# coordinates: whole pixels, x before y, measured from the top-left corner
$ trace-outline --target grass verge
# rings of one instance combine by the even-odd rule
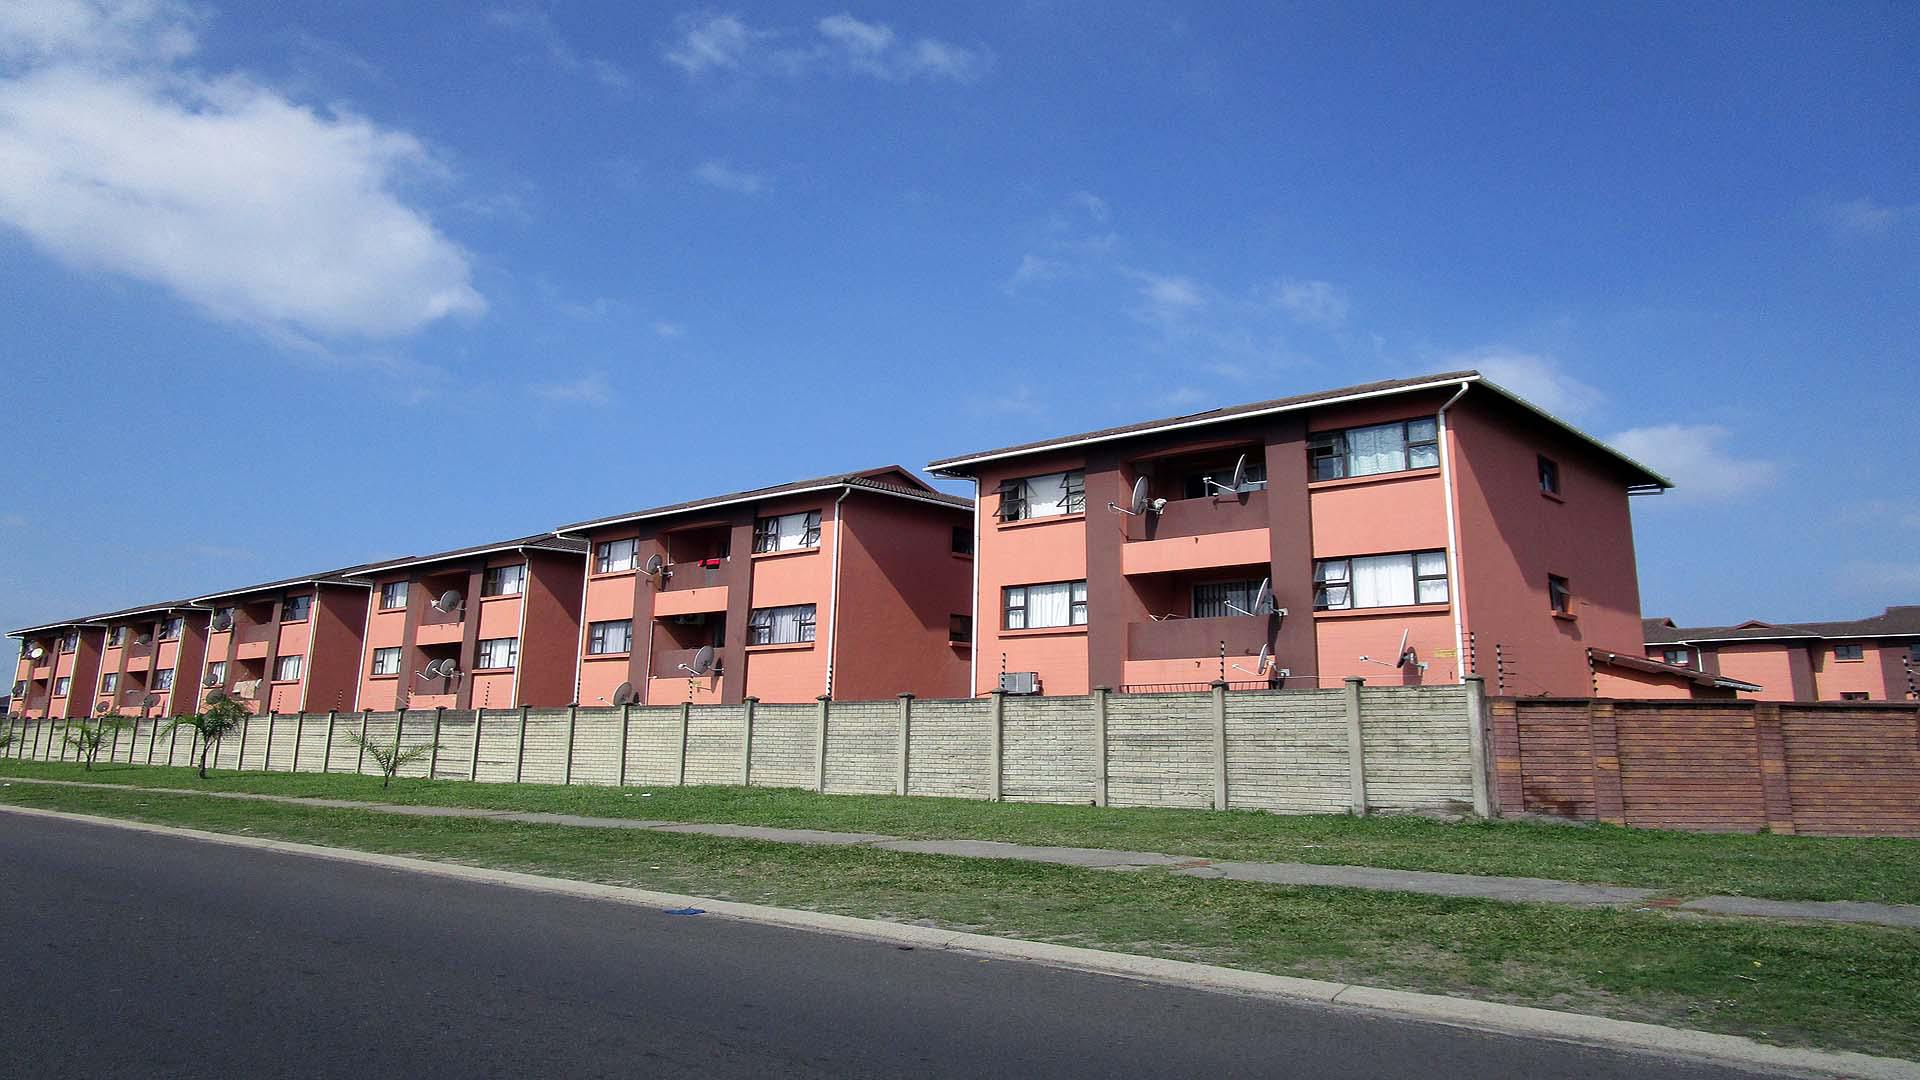
[[[141,793],[14,785],[0,789],[1,802],[792,907],[1234,966],[1252,970],[1518,1003],[1751,1036],[1771,1042],[1920,1057],[1920,998],[1911,993],[1913,972],[1920,969],[1920,934],[1902,930],[1710,920],[1657,911],[1596,910],[1180,878],[1156,871],[1118,873],[1014,862],[775,844],[687,835],[520,824],[487,820],[402,818],[362,811],[159,797]],[[0,816],[0,827],[27,827],[25,820]]]
[[[1709,834],[1507,821],[1442,822],[1402,815],[1367,818],[1145,808],[1120,809],[897,796],[827,795],[787,788],[514,785],[404,779],[383,790],[376,777],[337,774],[216,772],[203,782],[190,769],[103,763],[87,773],[74,763],[0,761],[0,775],[199,789],[695,822],[715,822],[877,833],[917,839],[986,839],[1031,844],[1156,851],[1219,859],[1299,862],[1553,879],[1654,888],[1676,896],[1737,895],[1789,900],[1852,900],[1920,904],[1920,840]]]

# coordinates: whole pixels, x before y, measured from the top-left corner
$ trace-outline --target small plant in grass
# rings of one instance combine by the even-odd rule
[[[91,719],[82,719],[70,725],[64,737],[64,741],[75,748],[77,757],[81,758],[85,771],[90,771],[102,746],[117,738],[118,733],[126,724],[121,717],[103,712]]]
[[[187,726],[198,733],[201,745],[197,776],[206,780],[210,756],[222,738],[243,723],[251,715],[244,705],[227,696],[219,700],[209,702],[201,713],[174,718],[159,734],[169,735],[181,726]]]
[[[359,732],[352,732],[347,735],[348,740],[358,746],[375,759],[383,778],[383,789],[389,787],[399,770],[412,763],[428,756],[441,748],[439,743],[431,742],[403,748],[394,743],[379,740]]]

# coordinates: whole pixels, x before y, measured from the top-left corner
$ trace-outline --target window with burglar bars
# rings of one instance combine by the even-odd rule
[[[380,606],[382,610],[390,610],[401,609],[405,607],[408,599],[409,583],[405,581],[396,581],[383,584],[381,588]]]
[[[402,649],[398,647],[382,647],[374,650],[372,658],[372,675],[397,675],[400,671]]]
[[[815,622],[816,604],[806,604],[778,607],[753,609],[749,617],[747,645],[761,645],[811,642],[815,640]]]
[[[475,665],[481,669],[513,669],[517,662],[518,640],[514,638],[483,639],[477,642]]]
[[[1447,603],[1449,599],[1446,555],[1444,551],[1434,550],[1412,553],[1320,560],[1314,564],[1315,610],[1337,610]]]
[[[595,572],[602,574],[629,571],[637,567],[637,537],[600,543],[596,550]]]
[[[1237,581],[1231,582],[1201,584],[1193,587],[1192,618],[1209,618],[1266,613],[1255,612],[1253,607],[1260,585],[1260,581]]]
[[[1085,512],[1084,470],[1073,470],[1005,481],[999,489],[1000,502],[998,514],[1001,520],[1007,522],[1080,513]]]
[[[1426,417],[1411,420],[1311,435],[1308,440],[1310,479],[1317,481],[1438,467],[1437,419]]]
[[[589,634],[588,653],[594,655],[599,655],[630,652],[631,648],[632,630],[632,619],[594,622],[589,624]]]
[[[1007,587],[1003,589],[1003,628],[1013,630],[1086,625],[1088,620],[1087,585],[1086,580]]]
[[[816,547],[820,544],[821,511],[815,510],[772,517],[758,518],[755,524],[754,553],[767,553]]]
[[[523,563],[514,565],[488,568],[484,571],[481,593],[482,597],[512,595],[523,593],[526,571],[526,567]]]

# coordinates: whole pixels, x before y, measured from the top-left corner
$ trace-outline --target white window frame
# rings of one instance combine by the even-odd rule
[[[595,549],[595,573],[600,574],[616,573],[634,570],[638,566],[637,553],[639,543],[637,536],[600,542]],[[624,547],[624,554],[617,553]]]
[[[373,650],[370,660],[370,674],[377,676],[396,676],[400,674],[404,650],[399,645],[390,647],[377,647]]]
[[[410,582],[406,580],[398,580],[381,584],[379,603],[381,611],[405,610],[410,598]]]

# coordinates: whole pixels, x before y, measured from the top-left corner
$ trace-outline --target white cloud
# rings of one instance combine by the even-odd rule
[[[759,175],[734,169],[719,161],[707,161],[692,171],[696,180],[718,189],[748,195],[758,195],[767,188],[767,180]]]
[[[1106,200],[1096,194],[1086,191],[1077,191],[1069,194],[1069,201],[1083,210],[1095,222],[1105,224],[1110,218],[1110,208]]]
[[[624,90],[631,86],[632,79],[623,68],[605,59],[580,55],[565,39],[546,12],[531,8],[503,9],[491,10],[486,17],[495,26],[531,37],[555,66],[564,71],[586,74],[609,89]]]
[[[1168,323],[1178,321],[1207,303],[1204,289],[1190,277],[1165,275],[1137,271],[1134,275],[1139,284],[1139,295],[1141,303],[1138,314],[1157,322]]]
[[[1027,252],[1003,288],[1008,292],[1014,292],[1026,286],[1050,280],[1056,277],[1061,269],[1061,263],[1057,260]]]
[[[652,325],[653,332],[661,338],[670,339],[682,337],[686,332],[684,327],[680,324],[665,320],[656,320]]]
[[[677,39],[665,54],[665,59],[692,77],[716,69],[736,69],[742,66],[760,36],[735,15],[702,12],[683,14],[676,21]]]
[[[41,249],[73,267],[123,274],[160,285],[218,317],[256,326],[281,339],[305,343],[311,336],[380,338],[409,334],[444,316],[482,312],[486,302],[471,285],[468,256],[395,190],[406,180],[444,175],[444,167],[415,137],[341,111],[316,111],[238,75],[208,75],[177,63],[192,50],[192,32],[173,6],[138,0],[86,3],[79,0],[19,0],[0,8],[0,54],[23,60],[0,81],[0,223],[19,230]]]
[[[1564,372],[1557,361],[1549,356],[1494,346],[1449,356],[1446,367],[1477,369],[1490,380],[1546,411],[1567,420],[1577,420],[1596,409],[1604,400],[1604,395],[1596,388]]]
[[[924,37],[905,44],[898,42],[894,29],[884,24],[863,22],[847,12],[819,19],[816,28],[838,58],[854,72],[889,81],[899,81],[919,77],[967,81],[979,76],[989,61],[983,52]]]
[[[1321,325],[1331,328],[1343,325],[1350,309],[1350,299],[1345,291],[1327,281],[1284,279],[1273,290],[1273,301],[1298,322]]]
[[[1907,221],[1920,220],[1920,204],[1887,205],[1866,196],[1850,200],[1831,202],[1822,208],[1822,215],[1836,236],[1843,238],[1885,236]]]
[[[535,383],[529,388],[534,395],[545,400],[558,403],[604,406],[613,402],[613,391],[603,374],[589,373],[569,381],[554,383]]]
[[[1623,430],[1605,441],[1623,453],[1673,480],[1677,487],[1668,497],[1677,501],[1698,502],[1733,499],[1767,487],[1777,478],[1778,464],[1727,450],[1725,443],[1730,433],[1725,427],[1709,424],[1692,425],[1668,424]]]

